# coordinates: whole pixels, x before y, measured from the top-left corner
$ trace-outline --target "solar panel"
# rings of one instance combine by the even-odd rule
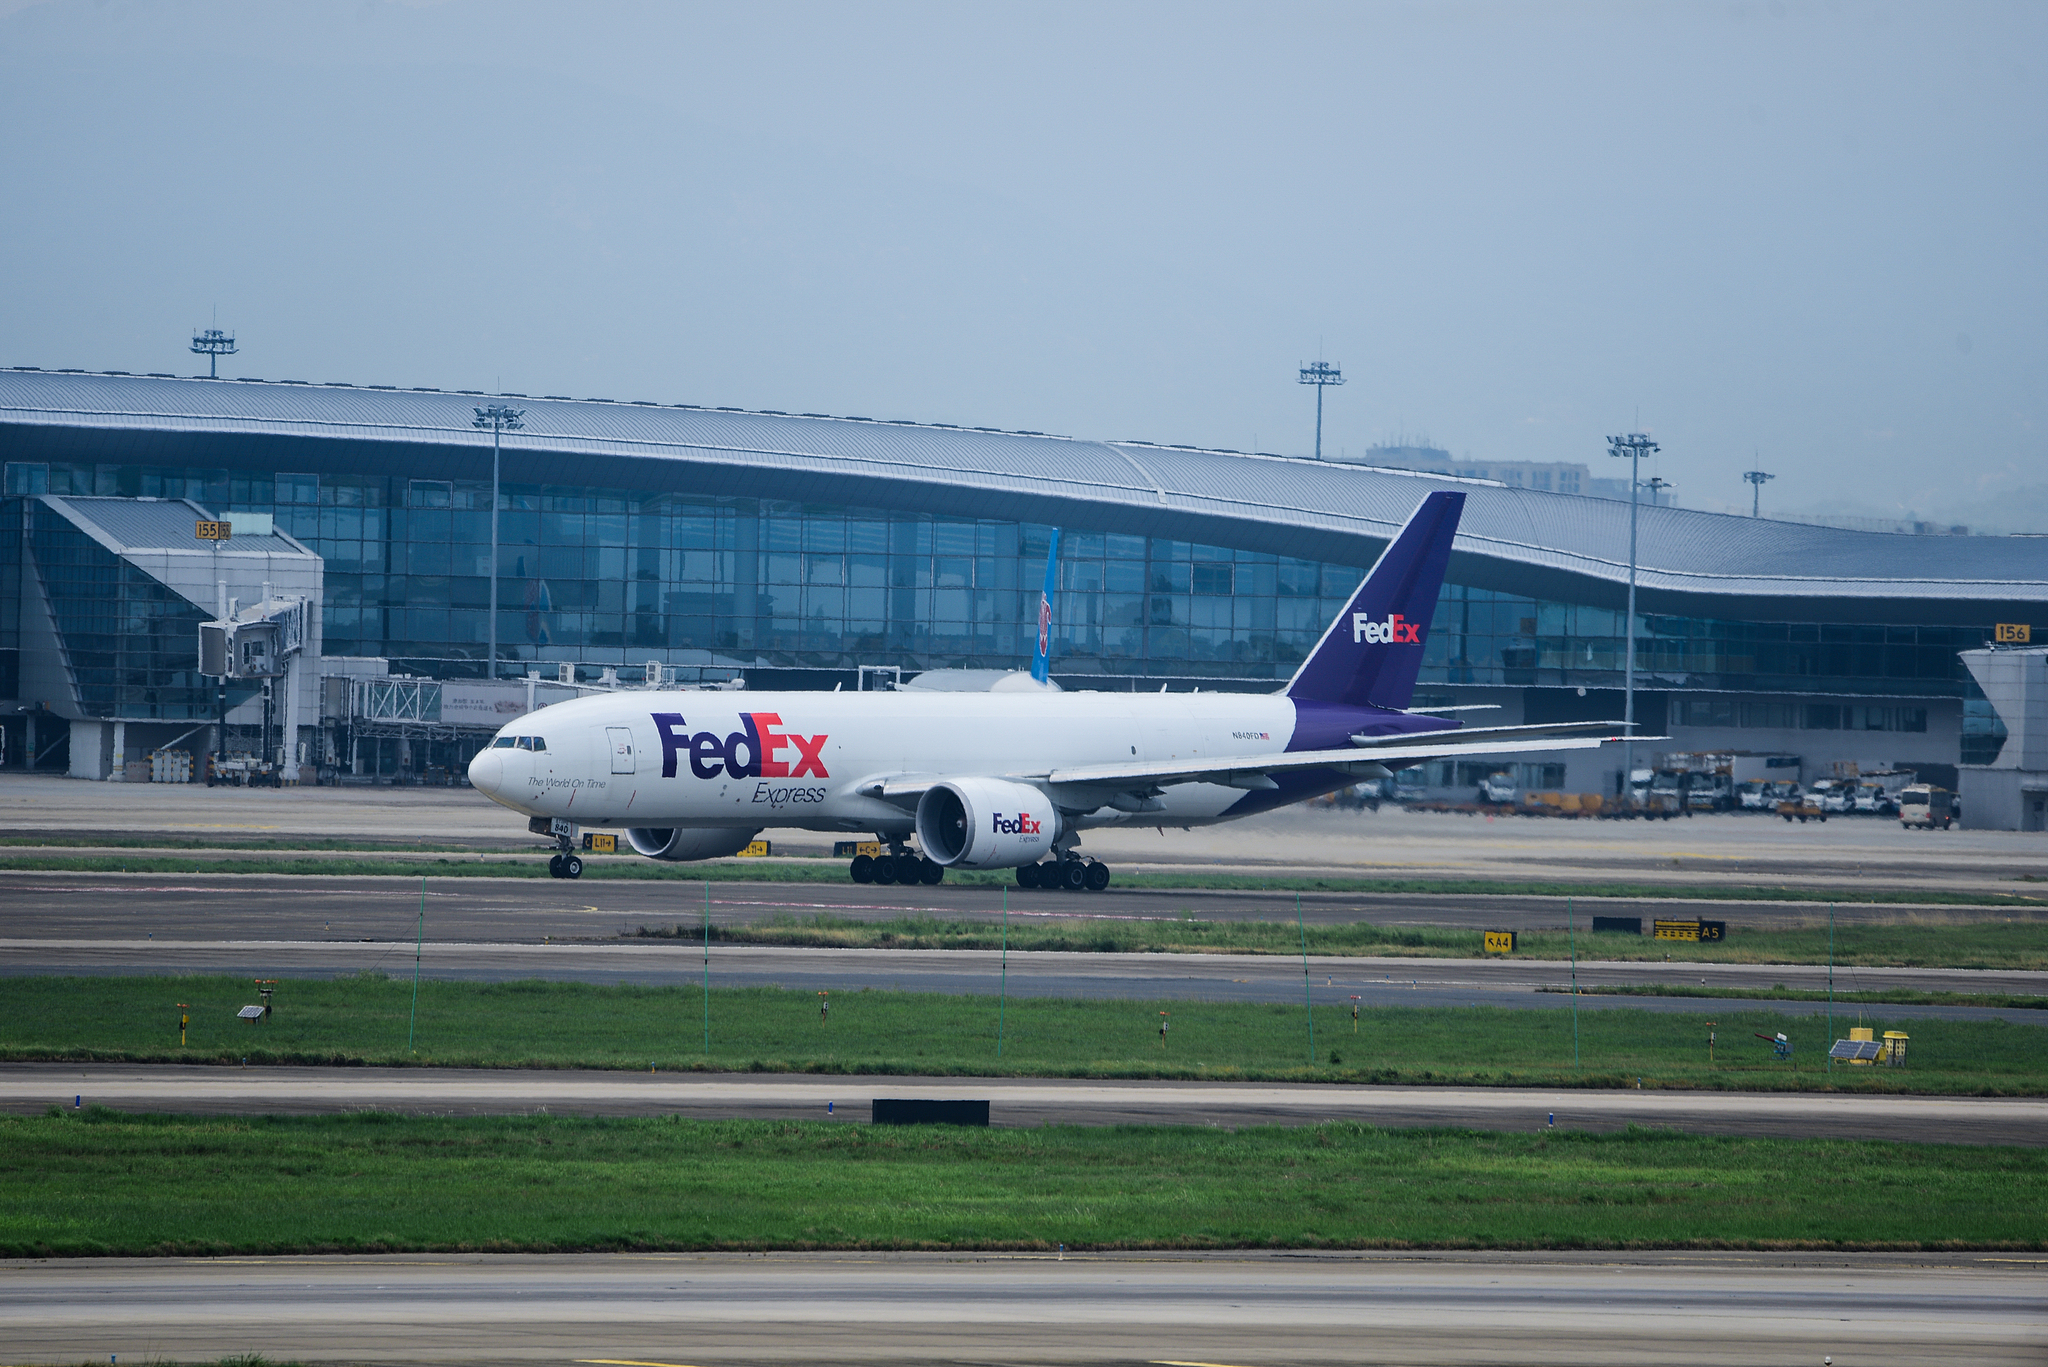
[[[1851,1061],[1876,1061],[1881,1045],[1876,1041],[1845,1039],[1836,1041],[1830,1051],[1830,1058]]]
[[[239,1018],[251,1020],[259,1018],[264,1014],[264,1008],[259,1005],[251,1005],[242,1007],[237,1013]]]

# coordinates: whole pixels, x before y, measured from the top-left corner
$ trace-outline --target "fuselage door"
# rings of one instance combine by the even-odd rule
[[[607,727],[606,733],[611,756],[611,774],[634,774],[635,768],[631,728],[623,727]]]

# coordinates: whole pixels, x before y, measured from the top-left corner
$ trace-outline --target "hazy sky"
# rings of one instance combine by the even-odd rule
[[[1688,507],[1748,506],[1740,472],[1762,462],[1766,508],[1953,518],[2003,529],[2048,530],[2048,4],[882,4],[152,3],[0,3],[0,363],[192,373],[189,332],[215,317],[242,340],[226,374],[767,407],[1295,452],[1311,446],[1313,401],[1295,371],[1321,353],[1350,380],[1328,396],[1325,447],[1352,451],[1406,433],[1473,456],[1611,465],[1603,438],[1638,423],[1665,445],[1659,469]]]

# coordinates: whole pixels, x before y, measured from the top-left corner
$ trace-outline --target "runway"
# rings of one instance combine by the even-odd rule
[[[875,1254],[296,1257],[0,1263],[0,1337],[11,1361],[208,1360],[242,1352],[309,1362],[614,1364],[635,1367],[714,1363],[1147,1363],[1189,1367],[1281,1367],[1292,1363],[1738,1364],[1834,1362],[1861,1367],[2039,1363],[2048,1352],[2048,1295],[2040,1256],[1709,1254],[1244,1254],[1065,1257]]]
[[[760,1074],[659,1074],[621,1071],[157,1066],[82,1064],[0,1064],[0,1111],[32,1113],[82,1102],[124,1110],[215,1114],[326,1113],[370,1109],[430,1114],[684,1115],[698,1118],[801,1119],[865,1123],[874,1097],[989,1099],[992,1124],[1179,1124],[1239,1127],[1341,1120],[1392,1128],[1445,1127],[1529,1132],[1549,1127],[1604,1132],[1645,1124],[1704,1134],[2048,1146],[2048,1100],[1788,1093],[1361,1086]]]
[[[1367,1006],[1494,1006],[1525,1009],[1571,1009],[1572,966],[1564,961],[1319,957],[1303,960],[1273,955],[1016,953],[1007,958],[1007,990],[1012,996],[1301,1003],[1305,987],[1314,1000],[1347,1007],[1355,994]],[[392,940],[361,943],[265,941],[58,940],[0,939],[0,980],[8,976],[221,973],[266,977],[324,977],[360,971],[410,972],[415,944]],[[807,991],[874,989],[993,995],[1006,970],[999,951],[802,948],[713,944],[708,952],[713,986],[776,986]],[[673,984],[702,981],[706,951],[684,940],[637,940],[599,944],[430,944],[422,957],[423,975],[445,980],[496,981],[535,978],[610,983]],[[1646,984],[1765,989],[1777,985],[1825,991],[1826,967],[1587,961],[1575,969],[1581,987]],[[2048,996],[2048,973],[1931,969],[1837,969],[1837,991],[1901,988]],[[1626,1009],[1687,1013],[1771,1008],[1802,1014],[1825,1010],[1821,1002],[1685,996],[1580,996],[1580,1010]],[[2048,1026],[2048,1012],[2027,1008],[1885,1005],[1887,1019],[2007,1020],[2021,1025]]]

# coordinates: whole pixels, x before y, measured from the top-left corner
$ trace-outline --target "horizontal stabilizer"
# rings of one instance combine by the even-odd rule
[[[1378,750],[1392,746],[1400,746],[1425,738],[1451,740],[1476,745],[1483,742],[1604,734],[1621,738],[1626,736],[1628,723],[1619,721],[1585,721],[1482,728],[1462,728],[1416,734],[1376,736],[1351,736],[1352,743],[1362,749]]]

